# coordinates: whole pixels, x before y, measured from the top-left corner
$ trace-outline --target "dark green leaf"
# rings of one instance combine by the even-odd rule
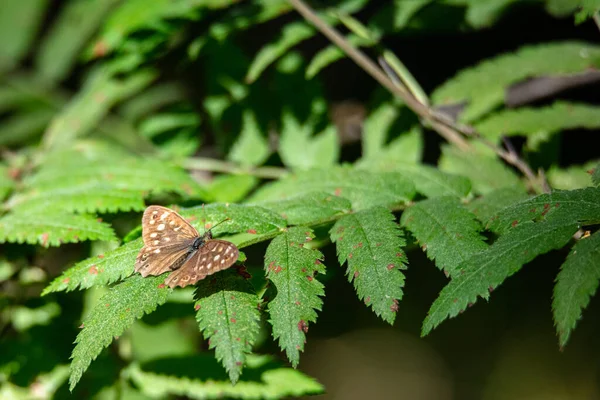
[[[323,220],[333,216],[337,214],[349,211],[351,207],[351,203],[346,199],[323,192],[312,192],[285,200],[260,203],[260,205],[277,213],[291,225],[300,225],[304,224],[308,225],[311,222]]]
[[[401,249],[405,242],[391,212],[383,207],[378,207],[341,217],[330,230],[331,239],[335,243],[340,264],[348,263],[346,274],[353,283],[359,298],[372,308],[376,315],[393,325],[398,309],[398,303],[403,297],[404,276],[401,270],[405,268],[406,257]]]
[[[453,277],[460,273],[461,268],[472,255],[487,249],[483,236],[480,235],[481,225],[475,220],[475,216],[465,208],[459,200],[453,197],[440,197],[419,202],[406,209],[402,215],[401,224],[411,231],[430,259],[435,260],[437,266],[446,272],[446,274]]]
[[[238,202],[244,199],[249,192],[259,183],[259,179],[251,175],[221,175],[214,178],[210,184],[206,189],[207,193],[206,195],[211,202]]]
[[[587,238],[580,239],[573,247],[565,262],[561,267],[561,270],[557,277],[552,304],[554,319],[561,347],[566,345],[572,331],[581,317],[583,309],[587,307],[591,296],[596,292],[600,278],[600,230]]]
[[[600,186],[600,164],[599,164],[593,169],[592,176],[592,181],[595,186]]]
[[[255,166],[260,165],[266,161],[270,153],[270,149],[267,140],[263,135],[260,127],[252,111],[246,110],[243,115],[243,121],[242,130],[237,140],[228,155],[228,159],[244,166]]]
[[[508,188],[496,189],[474,200],[466,206],[481,222],[486,223],[488,222],[490,218],[501,210],[516,203],[523,201],[529,197],[525,190],[522,188]]]
[[[235,270],[230,269],[221,272],[199,282],[196,294],[198,300],[195,306],[197,310],[196,318],[205,338],[209,340],[209,348],[215,348],[216,359],[220,360],[228,373],[232,383],[236,383],[240,377],[247,355],[251,353],[252,347],[258,335],[260,316],[259,309],[260,301],[251,284]]]
[[[465,310],[469,304],[476,303],[478,296],[488,300],[491,289],[495,289],[507,278],[520,270],[522,266],[535,258],[539,255],[564,246],[578,229],[578,224],[560,220],[555,222],[545,221],[537,223],[528,222],[515,227],[502,236],[486,250],[471,257],[465,265],[460,274],[451,280],[442,290],[440,294],[431,307],[426,318],[423,323],[422,334],[424,336],[446,319],[454,317],[460,312]]]
[[[275,286],[278,294],[269,302],[268,309],[271,319],[273,338],[278,340],[281,349],[285,351],[288,358],[295,368],[299,363],[300,351],[303,351],[309,324],[316,321],[317,315],[316,310],[321,310],[322,302],[319,296],[324,296],[324,287],[315,277],[316,273],[325,273],[325,266],[321,263],[322,255],[318,250],[304,247],[304,243],[311,240],[314,236],[309,227],[294,227],[284,232],[271,241],[265,255],[265,266],[267,277]]]

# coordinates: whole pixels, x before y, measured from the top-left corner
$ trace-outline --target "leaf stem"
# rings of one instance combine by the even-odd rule
[[[196,157],[192,157],[184,160],[181,164],[182,167],[189,170],[198,170],[236,174],[245,174],[268,179],[278,179],[288,174],[290,172],[283,168],[269,166],[263,167],[245,167],[229,162],[210,158]]]
[[[302,0],[288,0],[297,11],[351,58],[355,62],[378,82],[393,94],[402,99],[410,109],[429,123],[431,127],[449,142],[464,150],[470,148],[470,144],[463,136],[478,140],[497,154],[501,158],[521,171],[524,176],[530,181],[531,187],[535,190],[541,187],[545,190],[550,188],[542,176],[537,177],[529,165],[515,153],[507,151],[483,137],[471,126],[458,123],[446,115],[436,111],[420,101],[409,92],[400,81],[395,83],[374,62],[358,49],[353,46],[336,30],[325,22]]]

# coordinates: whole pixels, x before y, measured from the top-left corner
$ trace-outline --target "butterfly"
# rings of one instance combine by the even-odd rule
[[[152,205],[145,210],[142,219],[142,234],[144,245],[137,256],[135,264],[135,272],[139,272],[144,277],[151,275],[160,275],[166,272],[173,271],[165,281],[165,284],[172,288],[176,286],[184,287],[197,282],[214,273],[228,268],[235,263],[239,255],[239,251],[233,243],[223,240],[213,239],[210,229],[201,236],[196,229],[175,211],[165,207]]]

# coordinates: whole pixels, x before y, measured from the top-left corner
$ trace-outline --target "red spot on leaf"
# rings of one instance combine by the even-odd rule
[[[375,244],[376,247],[380,247],[382,244],[378,242],[378,243]]]
[[[165,287],[165,285],[166,284],[162,283],[158,285],[158,288],[161,289]]]
[[[372,297],[368,296],[364,299],[366,300],[364,301],[367,306],[371,301],[371,298]]]
[[[401,257],[404,255],[400,252],[397,252],[396,255],[396,257]]]
[[[241,338],[237,337],[236,340],[237,341],[241,341]]]
[[[300,306],[301,304],[297,299],[295,302],[296,305]]]
[[[395,265],[390,263],[390,264],[387,265],[387,269],[390,270],[394,269]]]
[[[235,300],[235,296],[233,295],[231,295],[230,298],[231,300]]]
[[[336,188],[334,191],[335,196],[340,196],[342,192],[342,189],[340,188]]]
[[[41,236],[41,243],[43,246],[47,246],[48,244],[49,234],[47,233],[43,233]]]
[[[514,220],[511,224],[511,225],[513,228],[517,226],[518,225],[518,221],[516,220]]]
[[[308,281],[311,282],[312,282],[314,278],[311,276],[307,276]]]
[[[353,253],[349,253],[348,255],[348,259],[352,259],[353,257]]]
[[[98,40],[94,45],[92,51],[93,55],[95,58],[99,58],[103,57],[107,54],[108,50],[108,47],[105,41],[101,40]]]
[[[363,247],[363,243],[361,242],[359,242],[358,245],[359,248],[362,248]]]
[[[536,212],[536,208],[532,208],[532,210],[531,208],[529,212],[531,213],[535,213]]]
[[[194,307],[195,311],[198,311],[201,307],[201,305],[200,304],[196,304]]]
[[[254,229],[249,229],[248,228],[247,233],[252,234],[257,234],[257,231]]]
[[[98,274],[98,270],[95,265],[93,265],[89,268],[88,272],[89,274],[96,275]]]
[[[241,366],[242,364],[242,362],[238,361],[236,361],[236,366]]]
[[[220,309],[218,312],[218,315],[222,315],[223,313],[222,309],[221,311]]]
[[[390,310],[393,312],[397,312],[399,307],[399,304],[397,299],[393,299],[393,302],[391,306],[390,305]]]
[[[111,305],[108,303],[106,303],[105,306],[108,307]]]
[[[468,303],[468,306],[469,308],[473,306],[474,303],[470,303],[472,302]]]
[[[298,330],[303,331],[305,333],[309,332],[308,331],[308,325],[304,320],[300,320],[298,323]]]
[[[70,278],[68,277],[66,278],[61,282],[66,284],[70,282]]]
[[[488,289],[491,294],[494,290],[494,287],[492,286],[491,285]]]
[[[318,259],[316,259],[314,263],[316,265],[320,265],[323,263]]]
[[[129,312],[130,312],[130,310],[132,309],[128,308],[124,311]]]
[[[302,268],[301,270],[304,274],[305,273],[307,272],[306,268]]]
[[[359,275],[359,271],[355,271],[354,274],[354,278],[357,278]]]
[[[557,202],[556,204],[555,202],[555,208],[558,208],[560,205],[561,204]]]
[[[453,303],[457,303],[458,302],[458,298],[454,298],[456,299],[453,299]]]
[[[97,256],[98,258],[102,259],[105,257],[103,256],[105,255],[101,254]]]
[[[82,323],[79,327],[79,329],[83,329],[84,328],[84,324]]]
[[[595,170],[596,169],[589,169],[591,170],[587,170],[586,172],[591,175],[594,174]]]
[[[232,323],[236,323],[237,322],[235,318],[231,318],[230,321]]]

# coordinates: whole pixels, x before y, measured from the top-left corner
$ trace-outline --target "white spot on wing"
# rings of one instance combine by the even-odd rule
[[[154,242],[153,240],[153,245],[157,245],[161,242],[159,240],[155,240]]]
[[[161,231],[165,229],[165,225],[166,224],[162,223],[158,225],[157,230]]]
[[[155,222],[154,220],[150,220],[149,223],[150,224],[152,225],[156,223]]]
[[[160,220],[164,220],[170,213],[169,212],[165,212],[160,216]]]
[[[208,263],[207,265],[207,269],[211,269],[212,265],[212,263]]]
[[[224,253],[224,255],[227,255],[231,249],[231,247],[227,247],[227,248]]]
[[[220,255],[216,255],[214,258],[214,261],[218,261],[220,259]]]
[[[154,232],[150,234],[150,237],[153,238],[157,237],[158,233]]]
[[[160,253],[160,249],[155,249],[157,250],[154,250],[155,255],[156,254]]]

